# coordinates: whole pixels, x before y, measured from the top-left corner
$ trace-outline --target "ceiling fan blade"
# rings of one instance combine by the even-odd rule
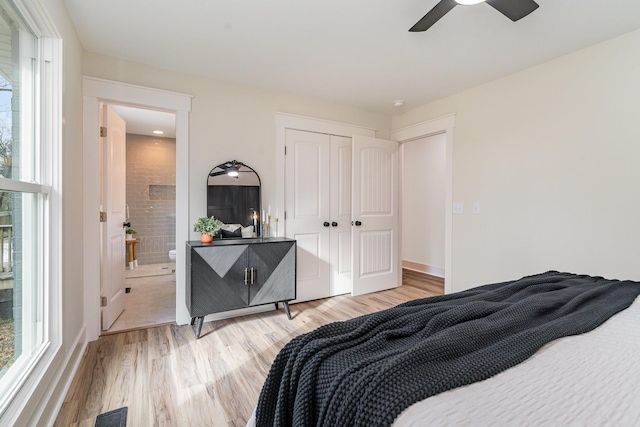
[[[420,32],[425,31],[433,25],[447,13],[457,5],[456,0],[442,0],[437,4],[421,19],[408,31],[413,32]]]
[[[540,6],[533,0],[486,0],[486,2],[508,18],[515,22],[522,18],[523,18],[538,8]]]

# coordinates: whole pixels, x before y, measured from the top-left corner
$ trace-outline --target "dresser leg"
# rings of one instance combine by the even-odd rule
[[[199,339],[201,331],[203,324],[204,316],[202,316],[197,318],[196,331],[195,330],[196,339]]]
[[[283,304],[285,308],[286,313],[289,320],[292,320],[292,317],[290,311],[289,303],[287,302],[283,302]]]
[[[195,324],[196,318],[194,317],[192,317],[190,323],[190,325],[194,326],[193,325]]]
[[[275,304],[275,309],[278,310],[279,308],[279,304],[277,301]]]

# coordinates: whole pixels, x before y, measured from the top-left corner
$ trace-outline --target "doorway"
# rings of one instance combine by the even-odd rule
[[[86,340],[95,341],[100,335],[100,311],[96,309],[100,301],[100,224],[98,216],[100,209],[100,196],[94,189],[99,187],[100,178],[99,163],[99,111],[101,102],[120,104],[175,113],[176,139],[176,242],[184,242],[189,240],[189,181],[188,177],[189,135],[189,113],[191,109],[191,95],[89,77],[83,77],[83,206],[82,243],[84,258],[82,274],[85,283],[84,302],[86,330]],[[176,250],[176,301],[175,316],[177,324],[187,324],[190,319],[185,302],[185,251]]]
[[[444,293],[446,294],[453,292],[453,247],[452,243],[453,229],[453,148],[455,121],[455,114],[450,114],[442,117],[420,123],[396,130],[391,133],[391,139],[399,142],[404,145],[433,135],[444,134],[445,140],[445,186],[444,207],[445,211],[444,222]],[[404,182],[401,182],[401,188],[404,189]],[[401,196],[404,200],[404,195],[401,190]],[[402,230],[406,225],[401,223]]]
[[[175,261],[176,253],[175,225],[176,209],[176,158],[175,113],[166,112],[113,104],[108,104],[124,120],[126,129],[125,148],[125,185],[126,217],[124,221],[127,239],[126,246],[132,259],[135,253],[135,260],[125,259],[124,284],[126,291],[124,295],[124,310],[107,330],[103,322],[103,334],[154,326],[175,321],[176,307],[175,295],[176,291]],[[101,268],[105,268],[104,259]]]
[[[446,135],[443,133],[422,138],[402,145],[402,195],[402,267],[408,269],[443,278],[445,273],[444,263],[445,253],[445,200],[446,154]]]

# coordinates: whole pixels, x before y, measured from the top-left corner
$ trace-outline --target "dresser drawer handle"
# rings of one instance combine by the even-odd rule
[[[246,286],[248,283],[248,268],[245,268],[244,271],[244,285]]]

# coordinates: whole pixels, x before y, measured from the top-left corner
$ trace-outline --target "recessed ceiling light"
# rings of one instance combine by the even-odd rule
[[[155,130],[154,129],[153,134],[160,135],[164,134],[164,132],[160,130]]]
[[[393,105],[396,107],[402,107],[404,105],[404,101],[402,100],[397,100],[393,102]]]

